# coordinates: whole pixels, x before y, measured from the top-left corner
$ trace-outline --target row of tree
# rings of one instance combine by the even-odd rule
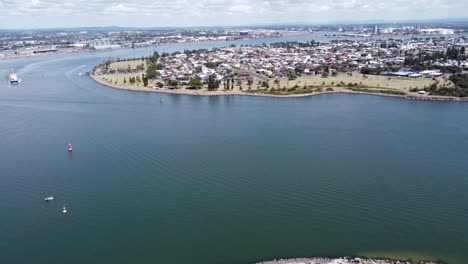
[[[133,84],[138,83],[144,82],[143,83],[143,84],[145,87],[148,86],[148,77],[143,74],[142,74],[140,79],[140,76],[130,77],[129,78],[129,83],[133,85]],[[124,78],[123,82],[126,83],[127,83],[126,78]]]
[[[446,52],[438,51],[430,53],[426,52],[420,52],[416,55],[411,55],[407,54],[405,58],[404,64],[408,66],[414,66],[422,68],[426,68],[431,66],[431,64],[441,59],[446,60],[457,60],[460,66],[460,62],[467,59],[467,55],[465,53],[465,48],[463,45],[461,48],[453,47],[448,47]]]
[[[213,75],[208,76],[207,87],[209,91],[215,90],[219,88],[221,82],[220,81],[216,79],[216,74],[211,74]],[[201,89],[204,85],[202,80],[197,76],[193,77],[195,78],[190,79],[190,80],[187,85],[191,88],[194,89]],[[225,82],[223,82],[223,88],[226,90],[233,89],[234,87],[234,80],[231,78],[227,78]]]
[[[361,68],[361,70],[362,75],[363,74],[370,75],[380,75],[380,73],[385,69],[378,67],[376,68],[365,67]]]

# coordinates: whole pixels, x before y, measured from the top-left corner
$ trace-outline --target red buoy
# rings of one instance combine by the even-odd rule
[[[72,150],[72,145],[70,144],[68,144],[68,150],[70,153],[73,149]]]

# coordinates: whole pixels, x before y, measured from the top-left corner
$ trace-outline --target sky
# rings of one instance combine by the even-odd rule
[[[329,23],[375,21],[391,22],[445,18],[468,18],[468,0],[172,0],[168,1],[164,0],[0,0],[0,29],[36,28],[50,28],[106,26],[145,27],[204,26],[224,26],[293,23],[325,24]]]

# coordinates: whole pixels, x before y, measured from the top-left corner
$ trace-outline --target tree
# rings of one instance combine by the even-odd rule
[[[219,83],[216,79],[215,74],[213,74],[209,76],[208,81],[208,90],[212,91],[213,90],[217,89],[219,87]]]
[[[188,86],[196,89],[199,89],[203,87],[203,83],[202,82],[198,76],[197,76],[193,78],[188,82]]]
[[[156,65],[152,64],[150,65],[149,65],[147,69],[146,74],[147,77],[152,79],[155,78],[160,75],[156,68]]]
[[[362,68],[361,71],[362,74],[373,75],[378,75],[384,70],[381,68],[374,68],[364,67],[366,68]]]
[[[143,71],[144,70],[144,66],[143,65],[139,65],[135,68],[139,71]]]
[[[217,64],[213,62],[208,62],[204,64],[206,65],[205,66],[208,68],[209,68],[213,69],[217,67]]]
[[[109,70],[109,69],[111,62],[112,61],[108,60],[105,62],[105,69],[108,70]]]
[[[156,66],[156,70],[160,70],[164,69],[164,65],[161,63],[157,63],[159,64],[156,64],[155,68]]]
[[[149,58],[149,60],[152,64],[156,64],[159,59],[160,56],[158,52],[155,51]]]
[[[295,80],[297,77],[295,72],[291,71],[290,70],[287,74],[288,78],[288,80]]]
[[[142,75],[142,77],[143,83],[145,87],[148,86],[148,78],[144,75]]]
[[[468,73],[464,73],[466,74],[454,74],[449,77],[450,81],[452,81],[456,87],[458,87],[464,89],[468,89]]]
[[[173,86],[177,86],[175,87],[179,86],[180,82],[177,80],[170,80],[169,83],[169,85]]]

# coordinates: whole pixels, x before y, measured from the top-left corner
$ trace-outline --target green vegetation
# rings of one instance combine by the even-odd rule
[[[375,93],[387,94],[394,95],[406,95],[406,93],[405,92],[393,89],[385,89],[362,86],[358,87],[354,86],[356,87],[349,87],[350,90],[358,92]]]
[[[217,81],[214,74],[212,75],[210,75],[208,79],[208,90],[211,91],[216,89],[219,88],[219,81]]]
[[[164,69],[164,65],[161,63],[157,63],[155,66],[156,70],[163,70]]]
[[[366,68],[362,68],[361,71],[362,74],[375,75],[380,75],[383,70],[383,69],[379,67],[378,68],[374,68],[364,67]]]
[[[458,97],[468,97],[468,74],[466,73],[457,73],[459,74],[454,74],[449,77],[449,80],[455,85],[452,87],[445,87],[447,86],[438,87],[438,82],[436,82],[428,87],[428,89],[431,95],[451,96]]]
[[[168,85],[172,86],[177,87],[181,84],[180,83],[178,80],[170,80],[166,83],[168,83]]]
[[[296,72],[292,71],[290,71],[287,73],[288,79],[289,80],[293,80],[297,79],[297,77]]]
[[[410,66],[415,70],[424,70],[433,68],[442,70],[442,72],[457,73],[461,71],[461,68],[456,66],[437,66],[432,64],[440,59],[445,60],[457,60],[460,66],[460,61],[464,60],[468,57],[465,53],[465,47],[458,48],[456,47],[448,47],[446,51],[438,51],[430,53],[423,51],[411,54],[407,52],[405,55],[405,59],[404,63],[406,66]]]
[[[463,73],[465,74],[455,74],[450,76],[449,80],[452,81],[457,88],[466,89],[468,89],[468,73]]]
[[[159,53],[155,51],[156,52],[152,52],[154,53],[149,57],[148,58],[149,63],[154,64],[156,64],[160,57]]]
[[[199,79],[201,78],[196,77],[194,78],[192,78],[188,83],[188,87],[194,89],[199,89],[203,87],[203,82]]]
[[[296,86],[293,87],[288,89],[289,88],[275,89],[274,88],[263,90],[252,90],[246,91],[249,93],[259,94],[278,95],[291,95],[308,94],[316,92],[322,92],[323,88],[320,86],[308,86],[300,87],[296,85]]]
[[[144,86],[147,87],[148,85],[148,78],[143,74],[142,73],[142,78]]]
[[[144,69],[144,65],[141,64],[139,65],[135,68],[139,71],[143,71]]]
[[[146,76],[151,79],[153,79],[160,75],[160,73],[158,72],[155,64],[150,64],[147,69],[146,72]]]
[[[215,69],[217,66],[218,65],[214,62],[209,62],[205,63],[205,66],[208,68]]]

